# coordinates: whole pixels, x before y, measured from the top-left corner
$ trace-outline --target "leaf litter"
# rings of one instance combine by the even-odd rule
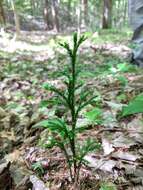
[[[95,46],[89,41],[81,50],[79,67],[85,65],[84,70],[81,76],[83,81],[98,92],[98,100],[91,107],[87,107],[81,114],[78,122],[80,127],[87,126],[86,132],[78,137],[82,141],[88,137],[98,138],[102,145],[100,152],[90,154],[85,157],[86,162],[81,171],[81,181],[86,181],[80,185],[84,189],[88,189],[88,184],[91,184],[91,190],[96,186],[98,190],[102,183],[106,181],[114,183],[117,189],[142,189],[143,169],[143,120],[142,113],[136,114],[132,116],[127,116],[121,119],[120,116],[123,106],[127,106],[132,99],[143,92],[142,85],[142,71],[132,66],[128,66],[128,62],[127,58],[130,53],[130,49],[123,45],[123,47],[114,46],[114,44],[107,44],[100,46]],[[53,94],[44,91],[42,84],[46,82],[57,85],[59,89],[63,89],[62,78],[58,73],[59,67],[64,68],[65,57],[64,53],[54,47],[50,49],[49,53],[47,49],[43,52],[40,48],[35,50],[35,46],[30,45],[28,53],[23,49],[18,49],[18,44],[14,53],[8,53],[6,49],[1,50],[1,66],[2,74],[0,82],[0,125],[1,129],[0,156],[11,161],[13,163],[17,162],[37,175],[38,177],[31,177],[31,181],[36,184],[40,179],[41,188],[60,189],[66,187],[70,190],[69,177],[64,158],[57,147],[47,151],[44,147],[39,146],[41,142],[45,141],[49,134],[48,130],[41,131],[31,128],[38,122],[49,117],[49,115],[57,113],[57,107],[51,104],[46,107],[39,107],[41,100],[52,98]],[[38,172],[33,170],[32,165],[40,161],[41,166],[44,170],[44,174],[40,178]],[[100,112],[100,118],[97,123],[97,116],[93,114],[96,107]],[[114,58],[118,62],[123,64],[119,66],[111,62]],[[124,55],[124,59],[119,58],[119,52]],[[128,81],[126,84],[123,79],[124,76]],[[43,182],[46,184],[43,188]],[[25,47],[28,46],[27,41]],[[102,69],[104,65],[106,69]],[[9,146],[12,142],[12,147]],[[84,116],[87,115],[89,119]],[[32,51],[38,51],[35,53]],[[92,76],[89,75],[89,71]],[[122,97],[121,99],[116,97]]]

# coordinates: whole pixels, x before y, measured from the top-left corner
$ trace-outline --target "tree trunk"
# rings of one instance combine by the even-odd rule
[[[50,9],[50,4],[49,0],[45,0],[44,14],[44,18],[46,26],[46,29],[50,30],[52,27],[51,21],[50,18],[50,14],[49,7]]]
[[[77,17],[77,27],[78,35],[80,35],[81,31],[81,2],[82,4],[81,0],[80,0],[78,6],[76,7],[77,11],[76,9]]]
[[[14,15],[15,24],[16,30],[16,36],[17,38],[20,34],[20,27],[19,16],[18,16],[16,8],[13,0],[11,0],[11,4]]]
[[[119,28],[121,24],[121,11],[120,13],[121,7],[121,1],[118,1],[118,6],[117,11],[118,9],[117,14],[116,26]]]
[[[87,25],[88,21],[88,0],[83,0],[83,9],[84,15],[84,19],[85,27]]]
[[[71,0],[68,0],[68,7],[67,5],[68,11],[68,18],[69,26],[72,20],[71,15]]]
[[[57,0],[52,0],[51,9],[52,10],[53,24],[54,30],[57,32],[59,32],[60,29],[59,26],[58,11],[58,4]]]
[[[105,29],[111,28],[112,24],[112,0],[104,0],[103,3],[103,13],[102,24],[102,28]]]
[[[124,0],[124,12],[123,25],[126,23],[127,13],[127,2],[128,1]]]
[[[31,0],[31,13],[34,17],[35,6],[35,4],[34,0]]]
[[[0,0],[0,24],[3,24],[4,26],[5,22],[5,17],[3,5],[3,0]]]

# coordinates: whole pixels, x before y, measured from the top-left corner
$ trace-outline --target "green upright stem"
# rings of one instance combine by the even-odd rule
[[[71,171],[70,162],[69,163],[70,173],[72,180],[73,183],[77,184],[79,176],[79,172],[76,148],[76,127],[77,119],[80,107],[78,105],[79,109],[76,109],[76,99],[75,95],[77,78],[76,66],[77,52],[80,45],[85,39],[85,38],[83,35],[82,37],[78,39],[78,37],[76,33],[73,38],[73,48],[70,48],[70,47],[68,43],[61,44],[62,48],[63,46],[67,51],[67,52],[71,59],[71,63],[70,67],[71,69],[71,73],[69,73],[68,80],[67,84],[66,82],[68,94],[64,99],[66,102],[70,111],[71,117],[71,132],[69,136],[68,137],[70,145],[69,144],[70,148],[72,155],[73,156],[69,155],[72,157],[73,165],[73,171]],[[69,160],[68,155],[66,155],[67,159],[68,160]],[[62,95],[60,94],[59,94],[60,96]]]
[[[69,156],[65,148],[66,147],[63,147],[63,151],[67,160],[68,165],[71,179],[73,182],[73,176],[71,167],[70,160]]]
[[[72,146],[73,160],[74,168],[74,179],[76,178],[77,168],[76,154],[75,145],[75,132],[76,124],[75,105],[75,91],[76,75],[76,71],[75,67],[76,63],[76,46],[73,51],[73,56],[71,62],[72,60],[72,89],[71,93],[72,91],[71,98],[71,107],[72,123],[72,133],[73,131]]]

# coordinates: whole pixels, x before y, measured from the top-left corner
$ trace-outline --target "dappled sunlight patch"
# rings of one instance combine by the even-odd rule
[[[126,46],[125,45],[117,44],[105,44],[101,45],[91,45],[91,50],[92,48],[95,53],[98,52],[99,52],[107,56],[112,55],[116,55],[117,57],[117,55],[123,58],[130,58],[130,57],[132,50]]]

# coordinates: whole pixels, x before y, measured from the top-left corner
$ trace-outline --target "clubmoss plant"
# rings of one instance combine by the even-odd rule
[[[48,139],[46,146],[49,148],[54,146],[58,146],[63,152],[67,162],[69,170],[71,180],[73,184],[79,184],[79,178],[80,170],[82,165],[85,161],[85,156],[90,152],[96,150],[100,148],[100,144],[94,140],[89,138],[84,142],[78,142],[77,134],[83,132],[85,128],[77,126],[77,122],[79,115],[80,111],[88,105],[92,103],[95,97],[96,96],[89,97],[90,92],[85,90],[81,90],[82,84],[78,78],[79,70],[78,72],[77,66],[78,50],[80,46],[86,39],[86,38],[83,34],[79,39],[76,33],[73,36],[73,45],[74,46],[70,47],[69,43],[65,42],[66,43],[60,43],[60,46],[64,48],[67,52],[70,59],[70,62],[68,66],[68,71],[63,73],[66,79],[64,82],[66,86],[64,90],[59,90],[56,86],[52,86],[48,84],[44,84],[44,88],[49,91],[54,92],[58,99],[58,103],[62,104],[69,112],[71,117],[69,122],[69,119],[65,117],[61,118],[56,117],[51,119],[41,121],[35,126],[39,126],[47,128],[51,131],[51,135]],[[77,98],[77,89],[80,93]]]

